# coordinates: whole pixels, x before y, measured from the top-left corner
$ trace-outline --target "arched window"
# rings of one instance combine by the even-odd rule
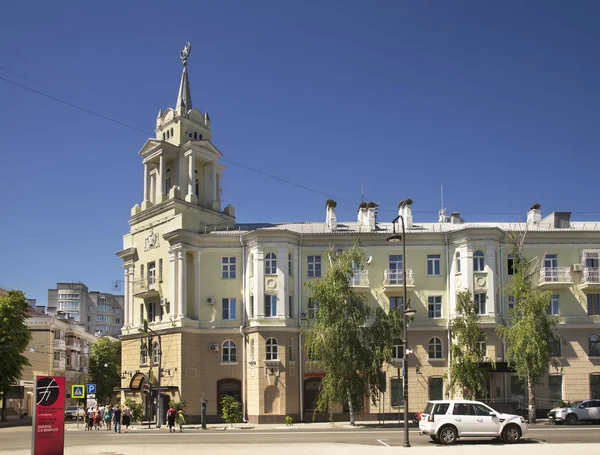
[[[274,338],[269,338],[266,342],[266,360],[278,360],[278,347],[277,340]]]
[[[442,342],[438,337],[434,337],[429,340],[428,352],[430,360],[431,359],[439,359],[443,358],[443,347]]]
[[[174,133],[173,132],[173,128],[171,128],[170,131],[170,136],[172,137]]]
[[[460,252],[457,251],[456,254],[456,273],[461,273],[461,267]]]
[[[276,255],[273,253],[269,253],[266,255],[265,268],[265,274],[269,275],[273,275],[277,273]]]
[[[592,357],[596,356],[600,356],[600,336],[594,334],[589,337],[589,351],[588,356]]]
[[[483,252],[481,251],[476,251],[473,256],[473,268],[475,272],[484,272],[485,270],[485,257]]]
[[[144,342],[142,342],[140,346],[140,364],[147,364],[148,362],[148,353],[147,344]]]
[[[225,340],[222,346],[222,362],[237,362],[237,348],[234,342],[230,340]]]
[[[203,139],[202,134],[199,134],[198,137],[199,140],[202,140]]]
[[[158,342],[154,342],[152,346],[152,361],[154,364],[158,364],[159,363],[160,355],[160,346]]]

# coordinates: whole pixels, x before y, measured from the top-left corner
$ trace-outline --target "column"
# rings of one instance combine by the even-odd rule
[[[136,321],[134,319],[135,311],[134,304],[133,291],[134,285],[133,283],[135,278],[134,271],[134,265],[132,264],[128,269],[129,278],[126,281],[126,285],[128,288],[129,302],[128,309],[124,311],[129,311],[129,320],[131,325],[134,326],[136,325]]]
[[[156,173],[152,173],[150,176],[150,202],[155,203],[156,201]]]
[[[195,161],[192,153],[189,154],[188,159],[187,192],[185,199],[188,202],[197,202],[197,198],[194,192],[194,185],[195,181],[194,176],[194,165]]]
[[[277,262],[278,266],[277,269],[278,291],[278,307],[277,309],[278,317],[285,318],[287,314],[288,310],[289,283],[288,276],[288,267],[289,253],[287,247],[279,247],[277,254]]]
[[[169,251],[169,314],[170,318],[174,318],[175,314],[176,294],[176,251],[173,247]]]
[[[149,185],[148,178],[149,180],[148,164],[144,162],[144,198],[143,202],[148,202],[149,200]]]
[[[496,252],[495,245],[490,242],[487,246],[485,262],[487,274],[487,298],[486,307],[487,313],[495,315],[500,313],[498,310],[498,306],[496,300],[495,278],[496,266]]]
[[[263,318],[264,316],[264,252],[262,247],[257,247],[254,258],[254,299],[255,309],[254,313],[257,318]]]
[[[293,294],[294,306],[295,314],[290,316],[290,317],[299,319],[301,310],[302,302],[299,301],[300,292],[300,288],[302,281],[302,270],[299,264],[299,248],[295,246],[293,253],[293,262],[292,266],[294,281],[294,287]]]
[[[216,160],[211,163],[211,202],[219,200],[217,198],[217,179],[216,174],[217,176],[217,162]]]
[[[161,154],[159,158],[159,173],[158,180],[159,178],[158,187],[158,195],[157,202],[161,202],[163,199],[165,195],[165,186],[164,188],[165,182],[165,163],[164,156]]]
[[[129,265],[124,267],[124,301],[123,316],[124,320],[123,323],[126,328],[130,323],[130,319],[129,312],[132,305],[130,301],[129,302],[130,297],[129,292],[129,283],[128,285],[129,277]]]
[[[193,253],[194,265],[194,273],[193,277],[194,283],[194,301],[196,305],[196,314],[199,321],[201,320],[201,312],[200,289],[200,265],[201,251],[197,251]]]
[[[204,190],[203,205],[206,207],[210,207],[211,197],[211,188],[210,171],[211,173],[210,165],[205,165],[203,173],[204,185]]]
[[[178,308],[177,318],[181,319],[185,317],[187,313],[187,309],[186,282],[186,251],[181,247],[177,252],[177,261],[178,277],[177,281],[178,289],[177,310]]]

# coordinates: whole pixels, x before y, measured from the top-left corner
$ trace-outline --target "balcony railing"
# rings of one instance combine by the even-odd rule
[[[65,340],[55,339],[54,342],[54,349],[61,350],[65,350],[66,348],[66,344]]]
[[[383,286],[403,286],[403,270],[393,269],[388,269],[384,271],[384,277]],[[412,269],[406,269],[406,275],[407,279],[406,281],[407,286],[413,286],[414,284],[413,273]]]
[[[354,276],[350,278],[350,286],[366,287],[370,286],[368,275],[368,271],[365,270],[361,271],[355,272]]]
[[[134,281],[133,284],[133,294],[144,294],[149,292],[153,292],[158,290],[158,286],[155,277],[150,277]]]
[[[595,283],[600,284],[600,268],[590,267],[585,267],[583,270],[583,282],[588,283]]]
[[[63,358],[62,360],[53,360],[53,368],[56,369],[60,370],[64,370],[66,366],[66,362]]]
[[[539,284],[564,283],[571,283],[572,281],[570,267],[545,267],[540,270],[540,277]]]

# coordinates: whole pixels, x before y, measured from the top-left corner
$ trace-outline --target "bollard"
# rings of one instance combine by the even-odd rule
[[[205,428],[206,430],[206,411],[207,401],[203,399],[201,403],[201,421],[203,431]]]

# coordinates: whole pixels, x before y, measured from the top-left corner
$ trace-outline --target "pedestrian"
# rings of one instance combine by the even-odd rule
[[[104,422],[106,426],[106,430],[109,431],[111,430],[112,413],[112,409],[110,405],[107,404],[105,407],[104,420]]]
[[[97,431],[98,430],[100,429],[100,427],[102,419],[102,414],[100,408],[97,406],[96,405],[94,412],[94,425]]]
[[[131,409],[125,404],[122,410],[122,425],[125,426],[125,432],[128,433],[128,428],[131,422]]]
[[[94,420],[94,411],[93,407],[90,406],[88,409],[86,418],[87,424],[87,428],[89,431],[93,430]]]
[[[168,425],[170,432],[174,432],[175,430],[175,421],[177,413],[175,409],[174,409],[172,405],[170,405],[170,407],[166,415]]]
[[[183,425],[186,424],[183,410],[179,410],[177,413],[177,417],[176,419],[179,426],[180,432],[184,431],[183,430]]]
[[[121,410],[118,405],[117,405],[113,413],[113,417],[114,431],[116,434],[118,430],[118,432],[121,433],[121,414],[122,414]]]

